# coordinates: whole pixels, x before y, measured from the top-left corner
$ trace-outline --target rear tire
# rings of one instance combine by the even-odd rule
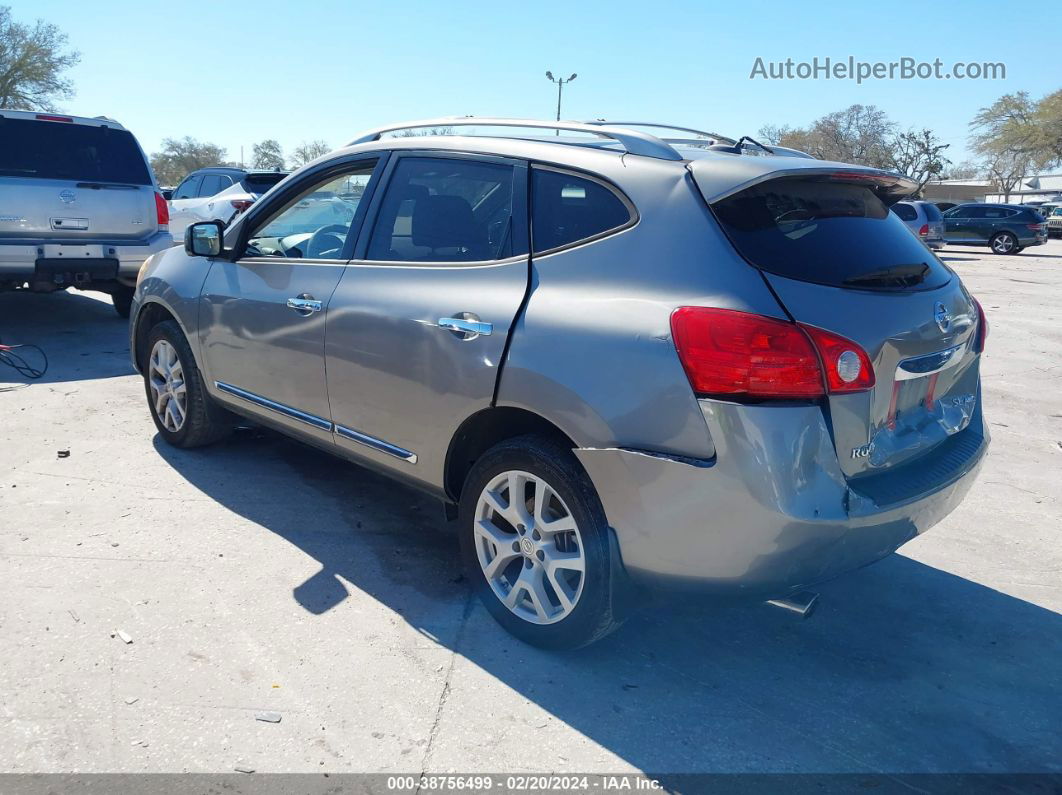
[[[235,424],[233,415],[216,403],[208,394],[186,338],[176,322],[168,320],[159,323],[150,329],[145,347],[148,353],[142,367],[146,394],[150,412],[157,429],[167,443],[180,448],[193,448],[213,443],[230,434]]]
[[[487,451],[473,466],[465,481],[460,500],[459,535],[470,582],[486,608],[508,632],[527,643],[546,649],[574,649],[590,644],[615,630],[623,622],[617,611],[620,576],[613,568],[609,530],[597,492],[569,448],[544,436],[527,435],[502,442]],[[515,488],[521,490],[515,502],[509,496]]]
[[[990,247],[993,252],[1000,255],[1011,255],[1016,253],[1019,248],[1017,238],[1011,232],[1000,232],[993,236],[989,242]]]
[[[118,315],[123,318],[130,318],[131,305],[134,292],[134,288],[123,285],[118,285],[112,289],[111,294],[112,302],[115,310]]]

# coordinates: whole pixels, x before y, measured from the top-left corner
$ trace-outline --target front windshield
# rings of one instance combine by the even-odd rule
[[[351,172],[319,182],[265,220],[264,224],[249,235],[247,253],[252,256],[332,258],[340,255],[365,189],[371,177],[375,162],[362,162],[352,166]]]

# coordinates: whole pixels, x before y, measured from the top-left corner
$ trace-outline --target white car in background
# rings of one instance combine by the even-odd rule
[[[173,192],[169,202],[170,216],[170,229],[176,241],[183,239],[184,230],[190,224],[203,221],[219,220],[226,224],[246,209],[263,194],[287,176],[289,172],[252,170],[228,167],[211,167],[197,170],[188,175]]]

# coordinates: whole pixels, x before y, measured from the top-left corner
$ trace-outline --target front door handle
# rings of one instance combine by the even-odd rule
[[[296,297],[287,299],[286,305],[304,317],[311,315],[322,310],[322,302],[313,298],[311,294],[303,293]]]
[[[439,318],[437,326],[450,331],[463,340],[470,340],[480,336],[491,336],[493,329],[493,324],[486,322],[482,322],[477,315],[463,311],[456,316]]]

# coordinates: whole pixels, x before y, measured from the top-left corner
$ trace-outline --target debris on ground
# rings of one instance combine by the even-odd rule
[[[279,723],[283,717],[280,712],[265,711],[263,712],[259,712],[255,714],[255,719],[259,721],[274,723]]]
[[[248,766],[238,765],[234,767],[235,772],[250,774],[255,772],[255,769]]]
[[[71,455],[69,449],[64,450],[57,450],[57,457],[61,459],[63,458],[67,458]]]
[[[119,629],[112,633],[113,638],[116,634],[124,643],[129,644],[133,643],[132,637],[127,633]]]
[[[137,697],[128,697],[124,700],[127,705],[131,705],[137,702],[140,699]]]
[[[67,611],[69,614],[76,623],[80,623],[80,619],[79,617],[74,610],[71,609]]]

